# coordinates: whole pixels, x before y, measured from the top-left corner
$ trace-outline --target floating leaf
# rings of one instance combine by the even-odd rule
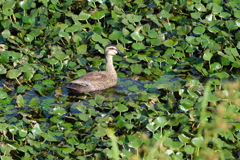
[[[206,12],[207,10],[203,4],[201,3],[197,3],[196,5],[195,3],[195,8],[200,12]]]
[[[207,53],[204,53],[203,58],[204,60],[209,61],[210,61],[213,55],[213,54],[209,52],[205,52]]]
[[[100,96],[102,95],[97,95],[96,97],[95,95],[95,100],[98,105],[101,105],[103,102],[105,98],[106,97]]]
[[[5,38],[9,38],[11,34],[9,30],[7,29],[6,29],[1,33],[4,39]]]
[[[39,102],[37,98],[32,98],[29,103],[30,106],[37,106]]]
[[[180,35],[187,35],[189,32],[190,34],[190,32],[192,28],[191,26],[187,25],[183,26],[178,26],[177,29],[177,33]]]
[[[149,131],[153,132],[157,130],[158,130],[158,129],[160,126],[154,122],[151,122],[147,124],[146,127]]]
[[[16,2],[16,1],[9,0],[7,1],[2,1],[5,2],[2,8],[2,11],[4,15],[8,16],[12,15],[14,11],[13,8]]]
[[[211,64],[211,69],[216,70],[218,70],[222,68],[221,64],[217,62],[213,62],[215,63]]]
[[[146,48],[146,46],[142,43],[138,42],[140,43],[133,43],[132,46],[135,50],[142,50]]]
[[[26,89],[26,87],[22,86],[18,86],[17,91],[17,93],[23,93]]]
[[[140,74],[142,71],[142,65],[140,64],[132,64],[130,67],[132,72],[135,74]]]
[[[191,139],[184,134],[179,134],[181,135],[178,135],[179,140],[184,143],[188,143],[190,140]]]
[[[165,127],[163,126],[167,125],[167,121],[165,117],[159,117],[157,118],[153,121],[161,127]]]
[[[178,44],[178,41],[174,41],[174,40],[169,39],[163,42],[165,46],[170,47],[172,47]]]
[[[78,26],[70,26],[72,27],[68,27],[65,31],[67,32],[71,32],[72,33],[77,31],[81,28]]]
[[[193,30],[193,33],[198,34],[203,34],[205,31],[205,27],[197,26],[199,27],[195,27]]]
[[[8,94],[5,92],[0,90],[0,99],[4,99],[8,97]]]
[[[26,37],[24,37],[25,42],[32,42],[34,40],[34,36],[30,34],[27,34]]]
[[[99,20],[105,17],[105,15],[106,11],[104,10],[97,10],[99,11],[94,11],[91,16],[92,19]]]
[[[131,91],[135,92],[139,90],[137,86],[138,85],[130,85],[132,86],[128,87],[128,90]]]
[[[163,25],[167,31],[173,31],[171,30],[175,29],[175,24],[173,23],[171,23],[167,22],[169,23],[164,23]]]
[[[92,40],[97,42],[102,41],[102,39],[101,35],[100,35],[96,33],[94,33],[91,38],[94,39]]]
[[[12,69],[8,71],[6,77],[12,79],[14,79],[18,77],[22,72],[20,70],[16,69]]]
[[[197,147],[201,147],[203,143],[204,138],[202,137],[196,137],[191,140],[191,142]]]
[[[77,53],[80,54],[85,54],[87,51],[87,45],[85,44],[83,44],[77,47]]]
[[[192,155],[194,152],[195,148],[190,145],[186,145],[184,148],[184,150],[187,154]]]
[[[137,32],[133,32],[131,35],[132,38],[137,41],[142,41],[144,38],[144,36],[140,33],[136,31]]]
[[[115,31],[117,30],[113,31],[109,36],[109,39],[112,40],[117,40],[121,37],[119,36],[122,36],[122,32],[120,31]]]
[[[4,66],[1,64],[0,65],[0,74],[6,74],[6,70]]]
[[[18,95],[16,101],[16,102],[18,105],[19,106],[24,106],[25,102],[22,96],[23,95]]]
[[[223,7],[215,3],[213,3],[212,12],[214,14],[218,14],[222,12],[223,11]]]
[[[137,148],[141,146],[142,144],[142,139],[140,137],[136,136],[127,136],[127,137],[129,141],[128,146],[132,148]]]
[[[62,152],[65,154],[73,153],[72,152],[76,149],[73,147],[70,147],[66,148],[62,148]]]
[[[227,20],[229,21],[225,21],[225,23],[226,27],[230,30],[235,30],[239,28],[239,27],[236,23],[236,22],[232,20]]]
[[[128,107],[126,107],[126,106],[122,104],[118,104],[117,107],[117,111],[122,112],[128,111]]]
[[[53,55],[59,60],[62,61],[68,57],[69,56],[63,53],[59,53],[61,54],[57,54]]]
[[[214,76],[215,74],[218,78],[222,79],[226,79],[230,77],[231,76],[227,73],[225,72],[221,72],[219,73],[215,73]]]

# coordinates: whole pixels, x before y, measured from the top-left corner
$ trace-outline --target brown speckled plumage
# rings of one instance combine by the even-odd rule
[[[66,87],[74,91],[75,92],[81,93],[84,92],[90,92],[102,90],[115,86],[117,83],[118,77],[113,65],[113,56],[117,54],[118,54],[124,57],[126,55],[123,55],[115,45],[107,45],[105,48],[106,67],[106,71],[102,71],[90,72],[77,79],[66,83],[71,83],[71,85],[67,86]]]

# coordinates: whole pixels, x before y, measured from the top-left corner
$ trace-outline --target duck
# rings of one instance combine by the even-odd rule
[[[65,87],[71,90],[71,91],[79,93],[88,92],[93,92],[108,89],[106,88],[110,88],[116,85],[118,81],[118,76],[113,64],[113,56],[115,55],[119,55],[125,58],[128,57],[122,53],[118,48],[116,45],[110,44],[106,46],[104,52],[105,52],[106,66],[106,70],[104,71],[96,71],[87,73],[81,77],[75,80],[67,82],[68,83],[70,83],[71,84]]]

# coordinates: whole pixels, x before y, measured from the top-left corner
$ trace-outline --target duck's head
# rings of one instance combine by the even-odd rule
[[[105,48],[105,54],[106,56],[109,55],[113,56],[118,54],[119,55],[123,57],[126,57],[126,55],[125,55],[118,49],[116,45],[115,45],[109,44],[111,45],[107,45]]]

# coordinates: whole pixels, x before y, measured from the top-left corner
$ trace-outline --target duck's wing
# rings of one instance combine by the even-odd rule
[[[108,78],[108,74],[107,76],[106,72],[101,72],[102,71],[98,72],[90,72],[84,75],[78,79],[68,82],[68,83],[72,83],[84,86],[89,86],[93,84],[91,83],[97,82],[101,83],[102,82],[106,82]]]

